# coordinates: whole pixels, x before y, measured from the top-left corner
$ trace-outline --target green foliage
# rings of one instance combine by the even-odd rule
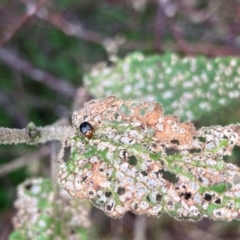
[[[86,240],[91,238],[86,228],[90,226],[90,222],[88,218],[88,206],[82,202],[78,201],[73,201],[65,194],[61,190],[56,200],[55,198],[52,184],[50,180],[46,179],[33,179],[31,180],[27,180],[18,187],[18,198],[15,203],[15,207],[19,210],[13,220],[15,228],[15,231],[10,236],[9,240],[17,240],[34,239],[38,240],[73,239],[82,239]]]
[[[232,57],[208,59],[204,57],[186,57],[182,58],[174,54],[155,55],[145,56],[140,53],[132,53],[125,58],[117,61],[114,65],[109,67],[104,64],[95,66],[91,72],[84,77],[85,84],[89,90],[91,94],[98,98],[113,95],[123,99],[137,99],[147,101],[155,101],[161,103],[164,107],[167,114],[173,114],[185,120],[197,120],[204,117],[212,112],[216,112],[223,108],[235,102],[240,96],[240,59]]]

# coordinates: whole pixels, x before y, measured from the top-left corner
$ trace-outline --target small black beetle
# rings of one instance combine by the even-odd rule
[[[92,137],[93,133],[93,129],[91,125],[89,124],[91,123],[85,122],[84,122],[80,124],[80,129],[81,133],[85,135],[85,137],[89,138],[90,139]]]

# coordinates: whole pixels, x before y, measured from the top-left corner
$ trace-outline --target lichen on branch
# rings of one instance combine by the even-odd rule
[[[72,136],[73,132],[72,133],[72,128],[69,126],[54,126],[40,127],[36,127],[33,123],[29,123],[29,124],[26,128],[22,129],[16,129],[0,127],[0,144],[18,144],[22,143],[31,144],[44,143],[46,142],[55,140],[62,141],[64,138]]]
[[[74,112],[72,120],[75,136],[64,139],[59,158],[59,183],[73,198],[87,198],[111,217],[115,218],[123,216],[128,210],[138,214],[147,214],[153,216],[160,216],[164,211],[178,220],[189,220],[196,221],[204,217],[216,220],[225,220],[240,219],[240,172],[238,167],[230,163],[224,163],[223,157],[231,154],[235,145],[240,146],[240,125],[206,127],[196,130],[191,122],[179,122],[178,117],[165,115],[161,105],[157,103],[141,102],[129,100],[124,101],[114,97],[108,97],[103,99],[93,100],[85,104],[81,110]],[[80,127],[84,122],[84,126],[91,125],[87,129],[92,132],[88,134]],[[70,147],[70,157],[67,157],[68,153]]]

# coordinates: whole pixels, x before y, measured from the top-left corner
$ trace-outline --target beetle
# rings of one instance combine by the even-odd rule
[[[86,122],[82,122],[80,125],[80,127],[79,127],[82,134],[84,134],[84,136],[90,139],[93,135],[93,128],[90,123]]]

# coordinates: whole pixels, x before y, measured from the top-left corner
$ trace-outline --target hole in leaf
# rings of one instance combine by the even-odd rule
[[[175,204],[170,200],[167,202],[167,204],[170,208],[171,207]]]
[[[121,113],[125,114],[126,116],[130,116],[131,114],[131,112],[128,107],[124,104],[123,103],[120,107],[120,109],[119,109]]]
[[[218,199],[214,202],[217,204],[221,204],[221,199]]]
[[[107,205],[106,207],[107,211],[111,211],[111,210],[113,206],[114,205]]]
[[[205,193],[204,198],[204,200],[208,201],[212,201],[211,200],[213,196],[211,194],[207,193]]]
[[[66,147],[64,148],[63,161],[66,162],[69,160],[71,153],[71,147]]]
[[[187,200],[191,198],[192,194],[189,192],[184,192],[186,193],[182,193],[180,196],[180,197],[184,197],[185,200]]]
[[[161,173],[162,177],[163,178],[171,183],[176,183],[178,180],[177,176],[174,174],[168,171],[160,170],[159,169],[158,173]]]
[[[139,209],[138,208],[138,204],[135,204],[134,207],[135,210]]]
[[[189,152],[193,154],[194,153],[200,153],[201,151],[201,149],[192,148],[192,150],[191,148]]]
[[[131,165],[137,165],[138,161],[136,157],[133,155],[132,155],[128,157],[128,163]]]
[[[171,142],[173,144],[179,145],[180,144],[178,140],[176,139],[172,139]]]
[[[156,197],[156,201],[161,201],[162,197],[162,195],[161,194],[157,194]]]
[[[154,136],[155,132],[156,131],[152,128],[148,128],[147,130],[149,137],[150,137]]]
[[[147,176],[148,175],[146,171],[141,171],[141,173],[143,176]]]
[[[203,143],[207,142],[206,141],[206,138],[202,137],[198,137],[198,140]]]
[[[105,192],[105,196],[108,197],[109,197],[113,194],[110,192]]]
[[[166,154],[169,155],[173,155],[180,152],[178,151],[180,150],[178,150],[174,148],[166,148]]]
[[[240,146],[234,146],[233,151],[232,149],[232,154],[229,156],[225,155],[227,156],[223,156],[224,161],[226,161],[226,162],[235,164],[239,167],[240,167],[240,163],[239,159],[240,153]]]
[[[90,190],[89,193],[90,196],[93,196],[94,194],[94,192]]]
[[[123,159],[126,159],[128,155],[127,150],[125,149],[123,149],[119,151],[119,157]]]
[[[84,120],[88,118],[88,115],[84,115],[83,117],[83,121]],[[71,123],[71,120],[70,121]]]
[[[120,186],[117,190],[117,194],[120,195],[124,194],[125,192],[125,188],[121,187]]]
[[[30,183],[25,186],[26,190],[30,190],[32,188],[32,184]]]
[[[80,182],[85,182],[85,181],[87,178],[87,176],[83,176],[85,177],[82,177],[82,181]]]
[[[117,112],[116,112],[113,114],[115,119],[119,119],[117,118],[121,115]]]
[[[116,66],[116,63],[108,59],[106,63],[107,63],[107,67],[112,67]]]
[[[153,142],[152,141],[151,146],[154,148],[158,147],[157,146],[157,144]]]
[[[139,113],[141,114],[139,115],[143,117],[146,113],[146,109],[142,108],[144,109],[141,109]]]

